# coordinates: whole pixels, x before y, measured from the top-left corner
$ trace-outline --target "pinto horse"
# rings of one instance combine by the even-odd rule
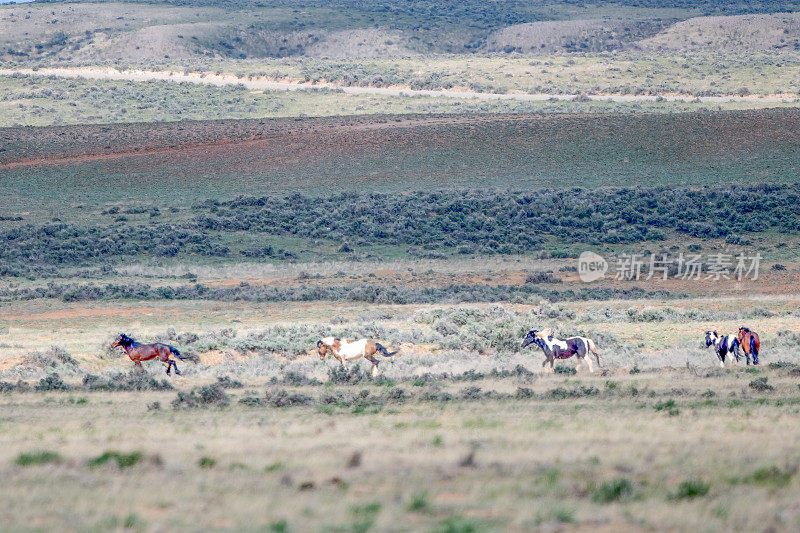
[[[716,331],[706,331],[706,348],[713,345],[721,366],[723,369],[725,361],[727,355],[730,361],[729,367],[733,367],[734,359],[738,363],[739,357],[738,350],[739,342],[736,336],[732,335],[727,335],[719,336]]]
[[[743,326],[738,329],[737,339],[739,344],[744,352],[748,366],[750,363],[750,358],[752,354],[753,365],[758,365],[759,363],[758,359],[760,346],[760,340],[758,334],[750,330],[749,328]]]
[[[121,346],[129,357],[137,367],[142,368],[141,362],[157,358],[161,361],[167,364],[166,372],[169,376],[173,367],[177,376],[181,374],[174,359],[169,358],[171,354],[179,359],[197,362],[198,360],[197,356],[189,354],[183,356],[176,348],[162,343],[142,344],[124,334],[120,334],[116,340],[111,346],[112,348]]]
[[[529,331],[524,340],[521,348],[523,348],[531,344],[535,344],[541,348],[545,354],[546,358],[542,365],[544,369],[549,361],[550,365],[550,372],[554,372],[554,359],[567,359],[575,355],[577,359],[576,372],[580,367],[582,362],[586,360],[590,373],[593,373],[592,363],[589,354],[594,354],[599,368],[601,366],[600,357],[592,340],[584,337],[573,337],[563,340],[554,337],[552,333],[549,329],[540,331],[534,329]]]
[[[317,349],[321,359],[325,359],[326,355],[329,351],[341,364],[342,368],[346,369],[345,362],[357,359],[363,357],[369,361],[372,365],[371,371],[372,375],[376,375],[379,362],[375,357],[375,353],[379,353],[385,357],[391,357],[398,352],[389,352],[384,346],[369,339],[350,340],[332,337],[326,337],[317,341]]]

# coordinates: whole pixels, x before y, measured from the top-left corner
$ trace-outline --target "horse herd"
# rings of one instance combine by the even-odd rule
[[[531,329],[522,342],[522,349],[532,344],[542,349],[545,359],[542,365],[547,372],[546,364],[550,364],[549,372],[553,372],[555,359],[567,359],[575,355],[577,361],[576,371],[580,369],[582,362],[586,363],[590,372],[594,372],[591,359],[592,354],[600,368],[601,360],[593,340],[585,337],[578,336],[561,339],[556,338],[550,329],[541,330]],[[346,362],[363,358],[370,362],[372,376],[377,373],[379,361],[375,356],[391,357],[399,352],[390,352],[382,345],[370,339],[351,340],[335,337],[326,337],[317,341],[316,346],[318,354],[323,361],[330,353],[346,370]],[[727,357],[730,366],[740,361],[740,348],[744,353],[747,364],[757,365],[760,345],[759,335],[743,325],[736,335],[720,335],[715,331],[707,331],[705,335],[706,348],[713,346],[720,364],[723,368]],[[174,369],[176,375],[181,375],[173,356],[181,360],[200,361],[195,354],[182,355],[175,347],[161,343],[143,344],[124,334],[120,334],[110,347],[121,347],[138,368],[143,361],[157,359],[166,364],[167,376]]]

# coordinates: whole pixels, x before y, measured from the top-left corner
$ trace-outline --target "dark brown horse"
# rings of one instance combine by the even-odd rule
[[[744,352],[747,359],[747,363],[749,366],[751,355],[752,355],[753,364],[758,366],[758,358],[760,346],[760,342],[758,334],[743,326],[739,328],[737,337],[740,345]]]
[[[176,348],[162,343],[142,344],[124,334],[120,334],[111,347],[121,346],[137,367],[142,368],[141,361],[147,361],[156,358],[167,364],[166,372],[169,376],[174,366],[176,376],[181,374],[174,359],[169,358],[171,354],[179,359],[184,360],[189,360],[196,363],[198,359],[196,355],[190,354],[183,356]]]

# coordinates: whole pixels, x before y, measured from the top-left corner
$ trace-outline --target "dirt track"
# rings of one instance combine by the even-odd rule
[[[552,99],[563,100],[570,100],[579,96],[574,94],[522,93],[493,93],[455,90],[416,90],[405,87],[370,87],[344,86],[326,82],[312,83],[284,80],[278,80],[262,77],[239,78],[232,74],[216,74],[208,72],[193,72],[130,70],[120,71],[113,68],[89,67],[66,67],[64,68],[16,69],[0,69],[0,75],[10,75],[19,74],[28,75],[110,80],[121,80],[141,82],[154,81],[167,81],[222,86],[242,85],[250,89],[276,91],[314,90],[324,88],[340,91],[349,94],[367,94],[387,96],[420,96],[488,100],[545,101]],[[696,97],[684,94],[642,95],[594,94],[581,96],[593,100],[619,102],[646,102],[660,100],[685,102],[696,100],[705,103],[715,103],[735,101],[753,101],[777,103],[796,100],[798,95],[751,95],[743,96],[735,95]]]

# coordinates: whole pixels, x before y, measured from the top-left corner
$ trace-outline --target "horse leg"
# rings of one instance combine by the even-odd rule
[[[590,355],[587,352],[587,354],[585,357],[586,362],[589,368],[590,373],[594,373],[594,372],[591,361]]]
[[[142,361],[134,361],[134,365],[137,370],[137,371],[144,372],[143,366],[141,362]]]
[[[374,376],[377,374],[378,368],[378,362],[374,357],[373,355],[368,355],[364,357],[373,365],[371,369],[371,375]]]
[[[175,375],[181,375],[181,373],[178,368],[177,365],[176,361],[172,360],[171,359],[171,363],[175,371]]]

